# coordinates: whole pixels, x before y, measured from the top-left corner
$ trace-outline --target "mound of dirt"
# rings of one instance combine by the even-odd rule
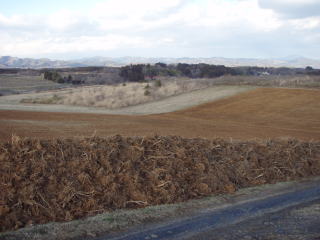
[[[107,138],[65,139],[41,140],[13,138],[11,142],[0,144],[0,230],[3,231],[21,228],[29,224],[44,223],[51,221],[67,221],[95,214],[120,208],[133,208],[159,204],[180,202],[213,194],[224,193],[231,193],[240,188],[281,181],[297,179],[309,176],[320,175],[320,142],[302,142],[295,140],[276,140],[261,142],[231,142],[219,139],[212,140],[198,139],[186,139],[178,137],[127,137],[115,136]]]

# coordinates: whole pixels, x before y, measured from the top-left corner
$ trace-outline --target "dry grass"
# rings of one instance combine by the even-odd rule
[[[57,92],[54,96],[38,98],[37,97],[24,99],[20,102],[25,103],[54,104],[101,107],[109,109],[116,109],[154,101],[180,94],[213,86],[226,85],[243,85],[271,87],[314,88],[320,88],[320,76],[298,76],[262,76],[258,77],[254,76],[224,76],[219,78],[205,79],[173,78],[162,77],[155,81],[148,83],[130,83],[114,85],[108,85],[85,87],[69,90],[71,91]],[[161,81],[161,86],[158,85],[159,81]]]
[[[85,87],[78,89],[74,89],[68,92],[56,93],[53,97],[39,98],[32,98],[24,99],[20,102],[24,103],[55,104],[101,107],[109,109],[115,109],[155,101],[179,94],[208,87],[214,85],[214,82],[209,79],[200,79],[196,80],[192,79],[175,78],[173,79],[163,79],[149,83],[130,83],[114,85],[95,86],[91,87]],[[161,86],[159,83],[161,80]]]

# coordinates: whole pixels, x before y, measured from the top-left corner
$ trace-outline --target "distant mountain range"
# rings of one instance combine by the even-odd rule
[[[38,59],[26,58],[22,58],[7,56],[4,56],[0,57],[0,68],[33,68],[37,69],[42,68],[57,68],[72,67],[76,67],[79,65],[72,62],[59,60],[52,60],[44,58]]]
[[[0,68],[32,68],[36,69],[43,68],[59,68],[74,67],[97,66],[122,66],[130,64],[147,63],[153,64],[160,62],[169,64],[184,63],[194,64],[201,63],[230,66],[249,66],[272,67],[282,67],[305,68],[306,66],[310,66],[314,68],[320,68],[320,60],[311,59],[297,56],[280,59],[264,59],[242,58],[222,58],[218,57],[206,58],[154,58],[132,57],[122,57],[118,58],[102,57],[98,57],[86,58],[75,60],[66,61],[62,60],[52,60],[45,58],[38,59],[28,58],[22,58],[7,56],[2,56],[0,59]]]

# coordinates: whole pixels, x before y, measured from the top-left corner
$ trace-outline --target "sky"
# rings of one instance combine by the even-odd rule
[[[8,55],[22,57],[65,59],[74,59],[98,56],[109,57],[137,56],[142,57],[217,57],[240,58],[282,58],[294,56],[302,56],[316,59],[320,59],[320,0],[45,0],[0,0],[0,56]]]

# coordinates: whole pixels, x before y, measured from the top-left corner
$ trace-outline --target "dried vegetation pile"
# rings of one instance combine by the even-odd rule
[[[142,207],[149,205],[179,202],[212,194],[233,192],[240,188],[267,183],[296,179],[309,176],[320,175],[320,142],[301,142],[294,140],[289,140],[258,142],[231,142],[223,140],[185,139],[178,137],[153,137],[143,138],[139,137],[129,138],[116,136],[108,138],[94,138],[66,140],[38,140],[13,138],[11,142],[0,144],[0,231],[20,228],[30,224],[54,221],[66,221],[91,215],[104,211],[122,208]]]

